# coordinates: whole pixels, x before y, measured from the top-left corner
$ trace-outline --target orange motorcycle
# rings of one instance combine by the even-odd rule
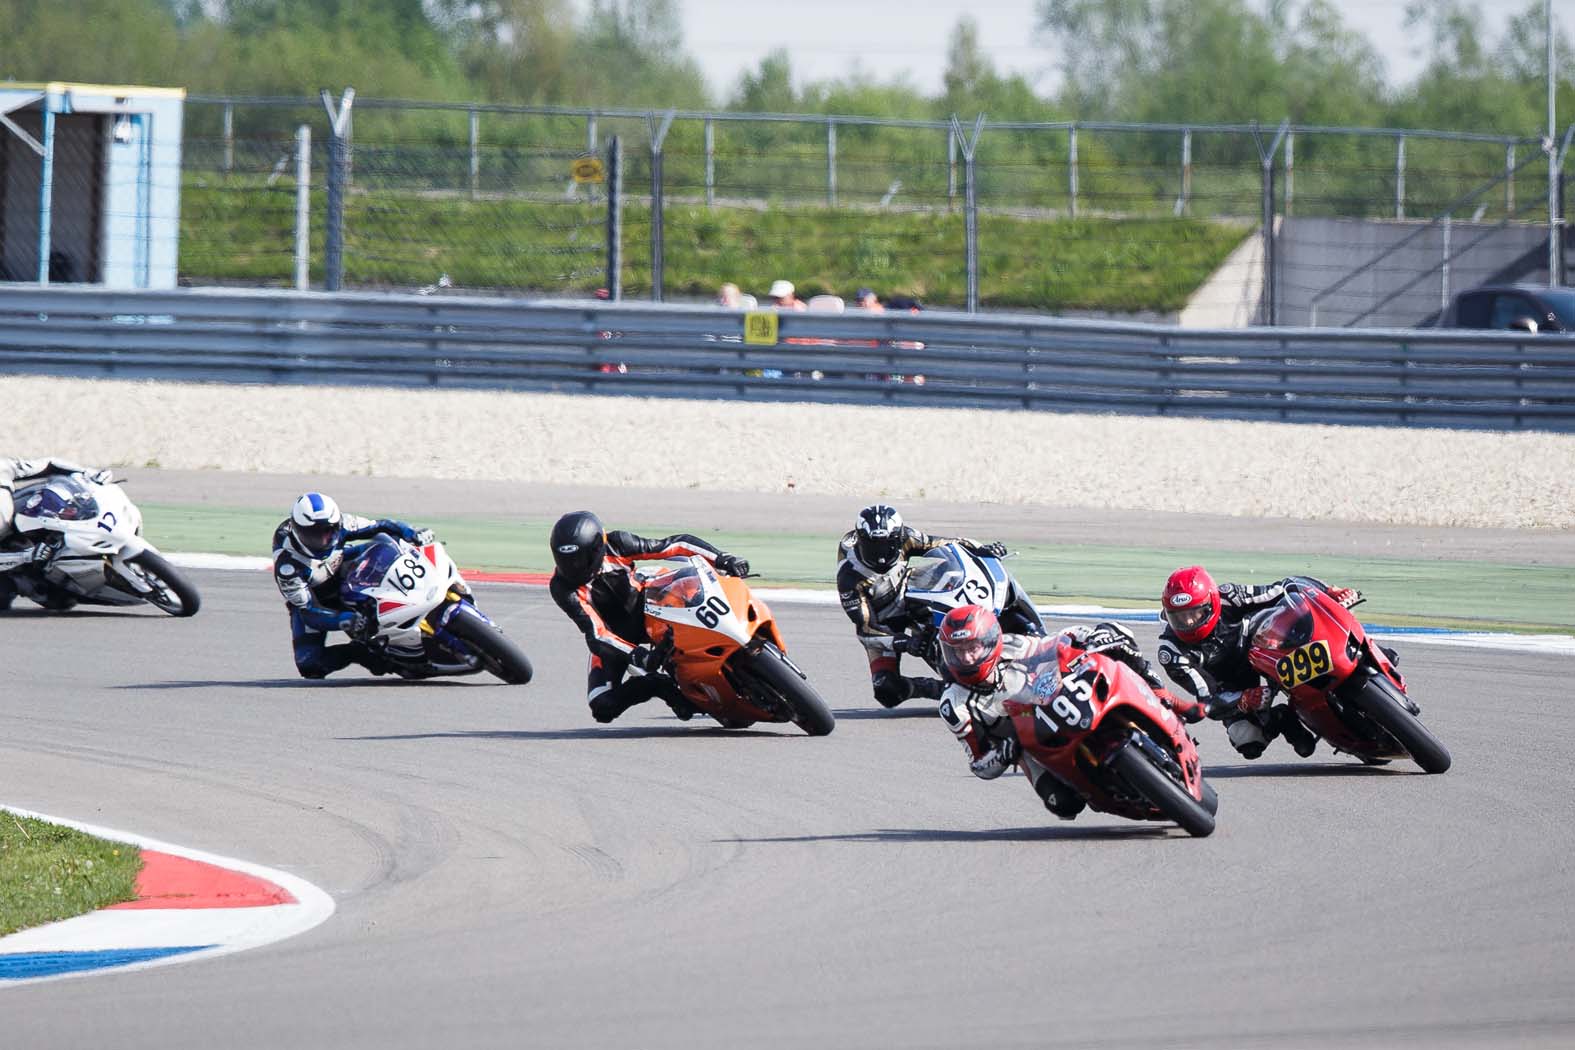
[[[648,636],[655,644],[671,639],[670,673],[687,699],[726,728],[741,728],[757,722],[791,722],[813,737],[831,733],[836,719],[803,673],[788,657],[772,613],[741,578],[720,576],[706,559],[693,556],[674,568],[650,577],[644,584],[644,611]]]

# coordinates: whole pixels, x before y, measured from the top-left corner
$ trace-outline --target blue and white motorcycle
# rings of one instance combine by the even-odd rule
[[[1048,632],[1026,589],[1012,577],[998,558],[975,553],[956,542],[945,544],[910,559],[904,601],[911,626],[902,646],[904,651],[922,659],[942,678],[946,677],[935,642],[940,623],[951,609],[967,605],[979,605],[991,609],[999,618],[1003,632],[1041,636]]]

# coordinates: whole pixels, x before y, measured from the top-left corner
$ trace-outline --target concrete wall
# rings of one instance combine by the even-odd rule
[[[1315,297],[1319,327],[1341,326],[1354,321],[1363,327],[1413,327],[1436,313],[1447,296],[1499,277],[1500,272],[1529,257],[1534,268],[1539,248],[1545,254],[1546,227],[1516,225],[1497,230],[1492,224],[1453,222],[1449,230],[1449,254],[1459,253],[1450,263],[1447,284],[1438,269],[1445,256],[1445,232],[1441,224],[1418,232],[1427,222],[1310,218],[1283,218],[1278,243],[1278,323],[1293,326],[1312,324]],[[1318,295],[1409,237],[1414,238],[1344,284],[1337,292]],[[1545,279],[1546,265],[1539,270],[1520,267],[1515,279]]]

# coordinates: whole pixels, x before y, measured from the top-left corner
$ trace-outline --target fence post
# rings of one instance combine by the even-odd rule
[[[233,170],[234,156],[233,103],[226,102],[223,108],[222,115],[223,160],[223,172],[228,175]]]
[[[50,281],[50,257],[52,246],[53,173],[56,129],[55,124],[55,113],[50,100],[45,98],[42,115],[42,140],[40,182],[38,201],[38,257],[37,280],[40,285],[48,285]]]
[[[835,121],[828,119],[826,127],[827,131],[827,195],[828,207],[835,208],[837,204],[836,161],[837,138]]]
[[[1450,271],[1452,224],[1452,215],[1445,214],[1442,224],[1442,260],[1440,269],[1441,285],[1440,312],[1446,310],[1449,304],[1450,292]]]
[[[595,112],[587,113],[586,150],[587,153],[594,154],[597,150],[598,131],[597,128],[597,118]]]
[[[331,136],[327,183],[324,288],[329,291],[338,291],[342,284],[344,268],[343,249],[345,218],[345,192],[348,179],[350,155],[347,133],[355,93],[354,88],[346,88],[337,109],[327,89],[322,90],[320,97],[329,117]]]
[[[704,123],[705,179],[705,198],[707,207],[714,207],[715,201],[715,185],[714,162],[715,154],[714,131],[714,120],[708,117]]]
[[[1508,143],[1506,147],[1506,215],[1513,216],[1515,209],[1515,191],[1514,184],[1515,162],[1515,143]]]
[[[976,149],[986,115],[981,113],[977,115],[972,135],[964,139],[960,124],[955,114],[951,118],[954,136],[962,150],[964,165],[964,202],[966,249],[966,278],[967,312],[974,313],[978,310],[979,294],[978,222],[976,188]]]
[[[1294,132],[1287,132],[1285,141],[1284,178],[1285,182],[1283,194],[1284,204],[1284,214],[1288,217],[1293,214],[1294,185],[1294,146],[1295,136]]]
[[[469,172],[470,194],[473,201],[478,198],[479,190],[479,111],[472,108],[469,112]]]
[[[1077,127],[1074,123],[1069,129],[1069,183],[1070,217],[1076,220],[1078,212],[1078,136]]]
[[[1190,198],[1192,175],[1192,131],[1189,127],[1183,131],[1182,144],[1182,165],[1180,194],[1175,204],[1174,213],[1178,217],[1186,213]]]
[[[646,117],[651,138],[651,261],[652,279],[651,298],[653,302],[663,302],[664,270],[664,252],[663,239],[664,229],[663,144],[676,113],[669,109],[658,124],[655,113],[647,113]]]
[[[957,148],[957,136],[954,128],[948,126],[947,133],[947,189],[948,211],[955,211],[955,202],[957,194],[956,166]]]
[[[310,170],[311,130],[309,125],[303,124],[297,128],[296,187],[296,215],[294,273],[296,290],[307,290],[310,286],[310,242],[309,235],[310,213]]]
[[[622,185],[623,173],[621,139],[616,134],[610,140],[608,152],[608,207],[606,261],[606,278],[610,301],[622,301],[622,249],[621,245],[622,223]]]
[[[1269,326],[1277,325],[1277,286],[1276,243],[1274,228],[1274,162],[1276,153],[1289,132],[1289,120],[1282,120],[1275,138],[1266,151],[1258,126],[1254,122],[1252,134],[1260,156],[1261,185],[1262,233],[1264,241],[1264,276],[1265,298],[1264,321]]]
[[[1405,188],[1405,147],[1406,139],[1405,135],[1398,135],[1397,140],[1395,170],[1396,178],[1395,201],[1395,218],[1402,221],[1405,216],[1404,206]]]

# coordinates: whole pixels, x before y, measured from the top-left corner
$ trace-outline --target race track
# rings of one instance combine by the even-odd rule
[[[583,700],[584,646],[540,589],[478,587],[482,602],[533,655],[538,681],[522,689],[475,680],[419,685],[348,675],[316,685],[293,678],[286,618],[267,575],[197,573],[205,610],[190,622],[145,613],[11,614],[0,619],[10,673],[0,711],[0,800],[284,868],[328,890],[339,903],[333,919],[295,940],[213,961],[0,990],[5,1047],[291,1048],[666,1047],[1575,1046],[1575,912],[1569,901],[1575,839],[1565,658],[1402,646],[1403,665],[1429,724],[1454,751],[1455,769],[1438,778],[1321,756],[1301,763],[1281,744],[1257,764],[1236,763],[1218,724],[1200,727],[1206,769],[1221,795],[1219,832],[1207,840],[1101,817],[1053,822],[1020,778],[978,783],[930,705],[885,713],[870,701],[862,656],[837,608],[778,607],[793,653],[840,715],[836,733],[814,740],[783,726],[730,734],[647,705],[607,728],[590,722]]]

